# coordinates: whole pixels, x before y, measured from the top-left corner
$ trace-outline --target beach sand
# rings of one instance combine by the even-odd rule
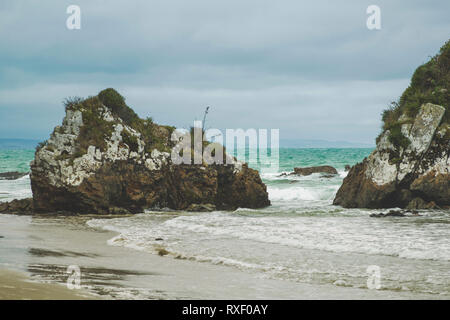
[[[45,283],[31,282],[27,274],[9,270],[4,270],[0,270],[0,300],[70,300],[91,299],[95,298],[91,294],[83,290],[70,290],[62,285],[49,283]]]
[[[171,256],[159,256],[153,253],[121,247],[107,245],[107,240],[115,236],[113,232],[97,230],[86,225],[87,217],[20,217],[0,214],[0,270],[0,298],[5,299],[161,299],[448,299],[448,296],[421,294],[412,295],[408,292],[342,287],[331,285],[314,285],[259,276],[250,272],[232,267],[194,261],[177,259]],[[72,265],[80,266],[81,274],[81,290],[69,290],[65,286],[68,276],[67,267]]]

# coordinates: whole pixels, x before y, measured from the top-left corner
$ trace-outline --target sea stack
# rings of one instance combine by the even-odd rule
[[[151,119],[141,120],[132,109],[126,105],[123,97],[113,89],[105,89],[96,96],[85,99],[71,99],[66,102],[66,114],[61,126],[56,127],[48,140],[38,147],[31,165],[31,183],[33,194],[33,212],[70,212],[82,214],[122,214],[142,212],[145,208],[168,208],[182,210],[200,205],[204,208],[227,210],[233,210],[239,207],[256,208],[269,206],[268,194],[258,172],[235,159],[231,164],[173,164],[171,158],[171,150],[174,144],[170,138],[175,128],[156,124]]]
[[[337,193],[333,203],[348,208],[377,208],[398,207],[412,209],[419,209],[442,208],[450,206],[450,117],[449,113],[450,95],[450,41],[441,48],[441,52],[416,70],[409,86],[397,102],[383,113],[383,131],[377,139],[376,149],[362,162],[352,167]]]

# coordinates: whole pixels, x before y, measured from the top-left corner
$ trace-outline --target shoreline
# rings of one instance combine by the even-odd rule
[[[5,269],[0,269],[0,300],[88,300],[97,298],[87,291],[80,289],[71,290],[61,284],[51,283],[45,283],[33,281],[27,274],[15,270]]]
[[[247,271],[223,265],[217,265],[196,261],[175,259],[167,256],[162,257],[152,253],[124,247],[107,245],[107,241],[118,234],[114,232],[95,229],[86,225],[87,217],[60,217],[56,218],[30,217],[21,217],[9,215],[2,218],[0,232],[7,246],[3,250],[8,251],[8,245],[14,246],[18,256],[9,257],[10,261],[0,260],[0,269],[21,270],[26,270],[33,282],[29,282],[17,275],[11,279],[12,285],[2,279],[6,276],[17,271],[0,271],[0,285],[12,286],[12,291],[6,295],[6,299],[79,299],[241,299],[448,299],[447,295],[417,294],[412,295],[406,292],[383,290],[370,290],[361,288],[310,284],[262,277]],[[81,270],[81,288],[88,296],[78,294],[55,283],[65,283],[68,277],[67,270],[68,265],[78,265]],[[27,294],[25,290],[29,287],[43,290],[36,294]],[[42,280],[49,283],[42,284]]]

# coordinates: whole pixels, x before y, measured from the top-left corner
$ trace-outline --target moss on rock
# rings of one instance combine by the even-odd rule
[[[448,110],[450,103],[450,39],[441,48],[439,53],[433,57],[426,63],[418,67],[413,74],[410,84],[397,101],[392,102],[390,106],[382,112],[383,131],[390,130],[389,141],[398,149],[407,147],[410,143],[407,137],[405,137],[401,131],[401,125],[410,119],[414,119],[417,115],[422,105],[426,103],[432,103],[446,107],[446,112],[441,123],[450,123],[450,113]],[[376,142],[379,142],[379,135]]]

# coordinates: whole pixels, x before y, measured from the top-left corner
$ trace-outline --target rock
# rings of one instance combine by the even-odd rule
[[[410,209],[406,210],[407,213],[411,213],[412,216],[421,216],[418,212],[418,211],[413,209],[411,210]]]
[[[402,211],[394,210],[390,210],[386,215],[385,213],[385,217],[393,216],[396,217],[404,217],[405,215],[406,214]]]
[[[349,165],[345,165],[344,171],[347,172],[351,169],[351,166]]]
[[[163,248],[159,248],[158,251],[157,250],[159,256],[164,256],[170,253],[165,249]]]
[[[430,201],[426,206],[425,209],[440,209],[442,208],[438,206],[434,201]]]
[[[109,208],[109,212],[110,214],[121,215],[128,215],[131,213],[127,209],[119,207],[111,207]]]
[[[421,194],[428,199],[434,199],[438,203],[445,204],[443,205],[449,204],[450,194],[450,176],[448,168],[448,157],[447,159],[447,168],[439,171],[434,169],[427,173],[419,176],[411,183],[410,187],[412,191]]]
[[[337,286],[350,287],[351,285],[347,282],[345,280],[339,279],[333,282],[333,284]]]
[[[26,173],[20,172],[15,171],[13,172],[6,172],[0,173],[0,180],[15,180],[25,176],[29,174],[29,172],[24,172]]]
[[[31,214],[33,211],[33,199],[29,198],[25,199],[18,200],[16,199],[9,202],[0,202],[0,213],[17,214]]]
[[[335,177],[335,175],[329,174],[324,174],[323,176],[322,174],[320,178],[331,178]]]
[[[401,189],[399,192],[399,197],[398,199],[399,203],[405,204],[410,202],[412,200],[413,196],[412,192],[410,190],[406,189]]]
[[[62,125],[56,127],[48,140],[37,148],[34,160],[31,164],[31,182],[35,212],[51,212],[66,211],[83,214],[125,214],[142,212],[148,208],[167,208],[184,211],[194,205],[201,205],[203,209],[234,210],[239,207],[258,208],[270,205],[266,188],[257,171],[227,155],[232,162],[227,164],[173,164],[170,153],[175,143],[170,138],[175,128],[158,125],[149,120],[142,120],[124,103],[124,98],[112,89],[107,89],[94,97],[68,104]]]
[[[427,205],[427,204],[422,198],[418,197],[416,197],[410,201],[406,207],[406,208],[410,210],[413,209],[426,209]]]
[[[380,217],[382,217],[386,216],[382,213],[376,213],[368,215],[371,217],[378,217],[376,218]]]
[[[333,204],[349,208],[359,207],[364,208],[375,208],[404,207],[417,208],[419,200],[413,198],[420,198],[427,203],[433,201],[440,206],[450,204],[450,164],[449,160],[450,150],[450,135],[447,128],[442,126],[437,130],[446,110],[441,106],[428,103],[421,106],[420,110],[412,124],[406,123],[402,125],[402,130],[410,142],[407,148],[395,146],[389,140],[389,130],[385,131],[380,137],[375,150],[362,162],[352,167],[336,195]]]
[[[186,210],[186,211],[201,212],[210,212],[215,210],[216,208],[214,204],[191,204]]]
[[[381,213],[376,214],[370,214],[370,217],[405,217],[405,213],[403,211],[395,210],[390,210],[389,212],[385,214]]]
[[[337,174],[337,170],[334,167],[330,166],[316,166],[312,167],[308,167],[298,168],[300,167],[294,168],[294,172],[290,174],[300,175],[304,175],[303,176],[309,175],[313,173],[320,173]]]

